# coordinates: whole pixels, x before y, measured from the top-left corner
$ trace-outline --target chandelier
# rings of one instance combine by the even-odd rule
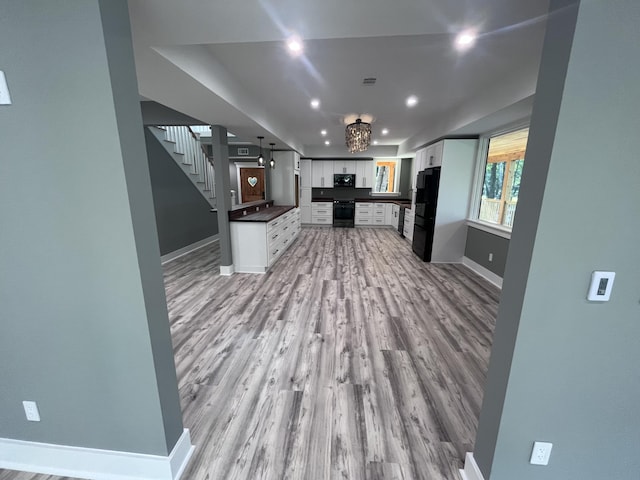
[[[361,118],[357,118],[354,123],[349,124],[346,126],[345,135],[346,145],[350,153],[362,152],[367,150],[370,144],[372,131],[370,123],[363,122]]]

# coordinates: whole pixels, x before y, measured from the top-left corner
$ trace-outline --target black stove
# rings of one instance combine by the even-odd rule
[[[341,200],[334,200],[333,213],[333,227],[343,227],[352,228],[354,227],[355,211],[355,201],[352,199],[345,199]]]

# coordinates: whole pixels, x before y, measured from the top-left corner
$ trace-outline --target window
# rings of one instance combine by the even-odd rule
[[[375,173],[372,193],[393,193],[398,191],[399,177],[399,165],[397,159],[379,159],[374,161]]]
[[[493,137],[489,141],[489,145],[485,167],[478,220],[511,228],[514,221],[520,186],[526,148],[528,137],[529,127]]]

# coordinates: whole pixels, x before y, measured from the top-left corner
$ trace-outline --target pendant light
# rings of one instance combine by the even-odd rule
[[[262,146],[262,140],[265,138],[262,136],[258,136],[257,138],[259,139],[260,145],[260,152],[259,156],[257,160],[258,164],[258,166],[264,166],[265,162],[263,155]]]
[[[270,160],[269,165],[270,163],[270,168],[273,169],[275,168],[275,161],[273,157],[273,155],[275,143],[271,143],[269,144],[271,147],[271,153]]]

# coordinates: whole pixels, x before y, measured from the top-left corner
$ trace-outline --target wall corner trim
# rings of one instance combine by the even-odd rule
[[[205,238],[199,241],[174,251],[166,254],[161,257],[161,262],[163,265],[167,263],[180,257],[195,251],[196,250],[212,243],[219,240],[219,235],[217,234],[212,236]]]
[[[484,278],[502,290],[503,278],[484,267],[476,262],[465,256],[462,260],[462,264],[468,268]]]
[[[226,266],[221,265],[220,268],[220,275],[225,276],[230,276],[234,274],[235,270],[234,265],[230,265]]]
[[[189,461],[195,448],[191,443],[189,430],[185,428],[169,456],[163,456],[59,445],[0,438],[0,468],[77,478],[90,478],[96,480],[147,480],[151,478],[159,480],[179,480]]]
[[[465,458],[465,462],[464,469],[459,469],[460,475],[462,480],[485,480],[474,458],[473,453],[467,451]]]

